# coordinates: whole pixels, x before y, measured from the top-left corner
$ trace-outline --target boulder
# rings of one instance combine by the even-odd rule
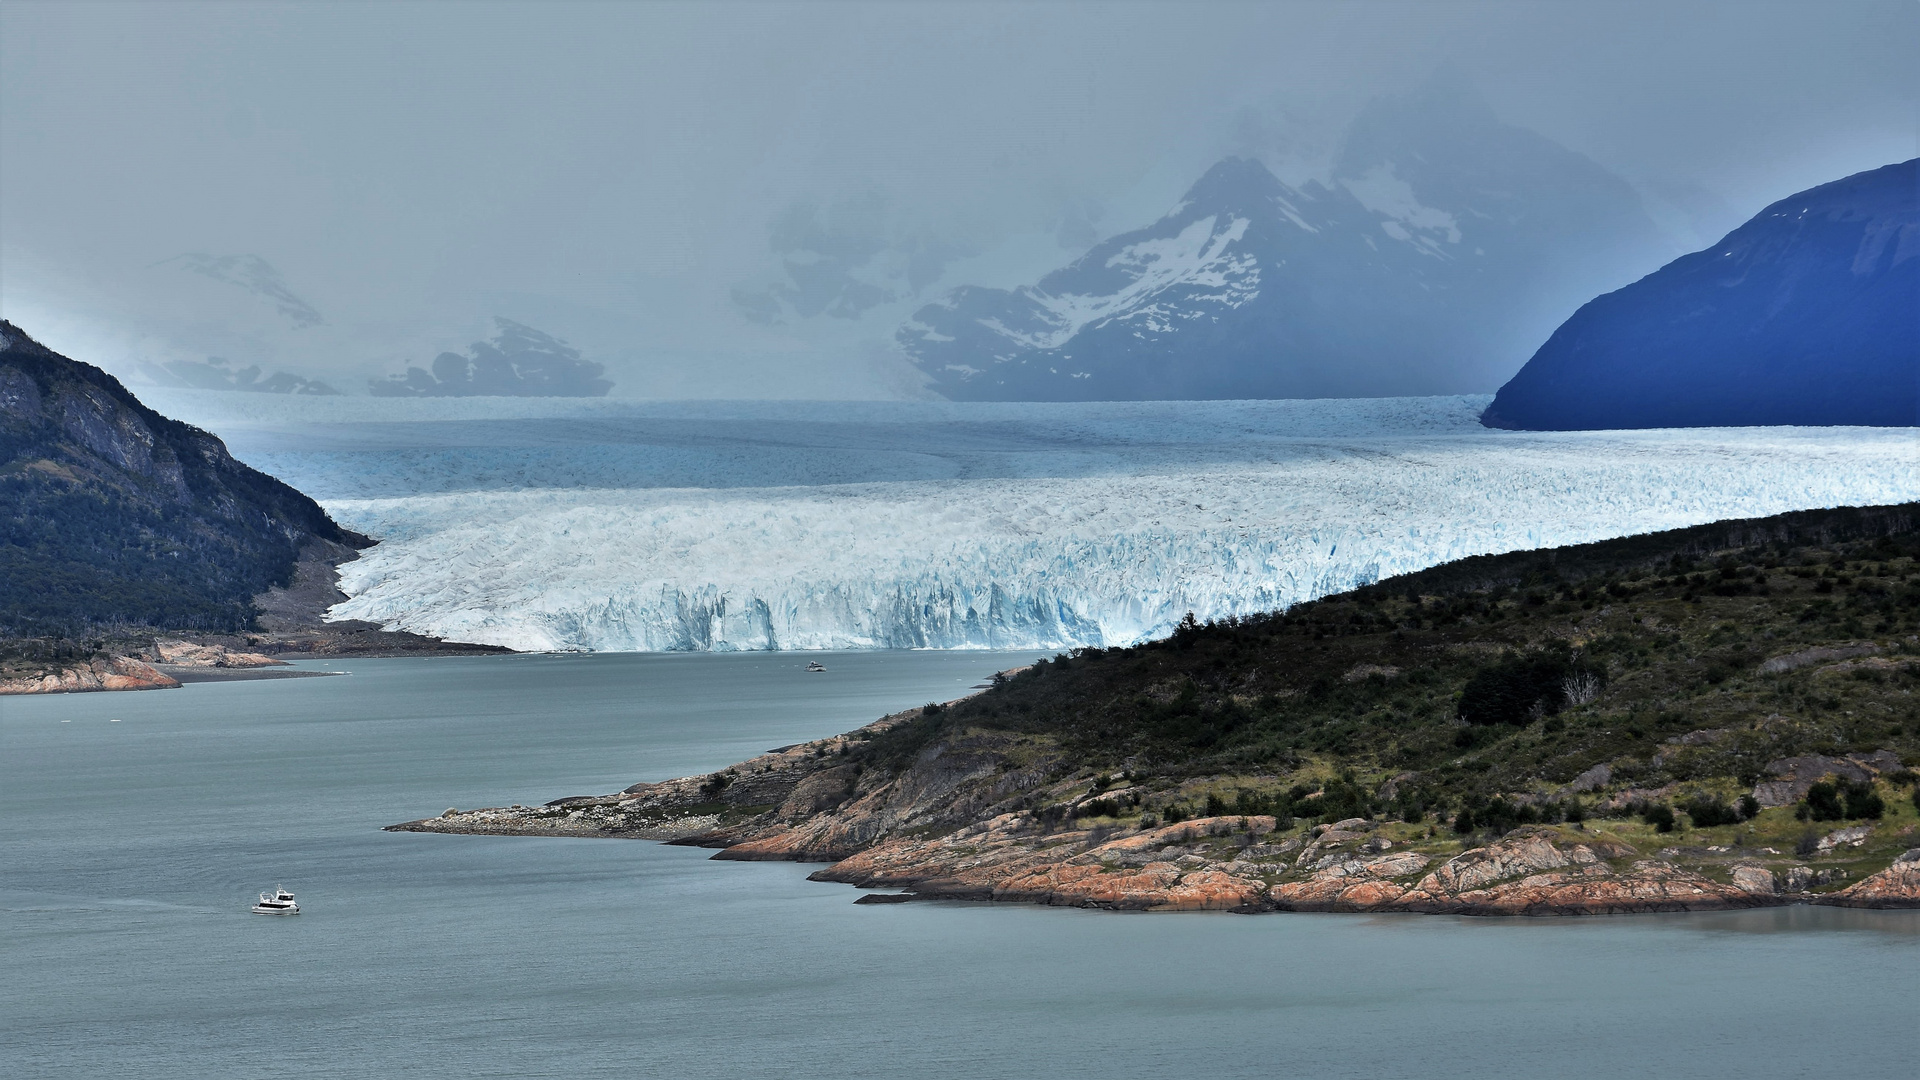
[[[1765,768],[1765,772],[1778,779],[1760,781],[1753,790],[1752,797],[1764,808],[1790,805],[1803,799],[1813,784],[1830,775],[1856,782],[1869,782],[1882,772],[1893,771],[1901,768],[1898,755],[1883,749],[1871,753],[1834,757],[1822,755],[1805,755],[1772,761]]]
[[[1775,895],[1777,891],[1774,875],[1765,868],[1757,865],[1741,865],[1733,867],[1731,876],[1734,887],[1750,894],[1769,896]]]

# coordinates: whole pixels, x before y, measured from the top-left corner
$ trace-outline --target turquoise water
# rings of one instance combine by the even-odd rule
[[[1709,1075],[1911,1077],[1920,1012],[1920,914],[1813,909],[1579,920],[1474,920],[1436,917],[1136,915],[963,904],[853,906],[854,890],[804,881],[809,866],[707,862],[708,852],[637,842],[386,834],[378,826],[456,807],[539,801],[702,770],[778,745],[846,729],[896,708],[956,694],[1021,654],[872,653],[826,656],[828,675],[804,675],[805,655],[531,656],[339,662],[350,677],[189,686],[177,691],[0,700],[0,1073],[10,1077],[443,1076],[881,1077],[1390,1076],[1584,1077]],[[278,882],[298,891],[305,913],[293,920],[248,915],[253,894]]]

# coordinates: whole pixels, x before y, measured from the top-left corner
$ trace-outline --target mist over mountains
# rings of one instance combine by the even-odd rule
[[[405,373],[369,383],[374,396],[415,397],[480,396],[559,397],[593,397],[606,395],[613,384],[603,377],[605,366],[582,358],[581,351],[548,334],[509,319],[496,316],[494,337],[470,346],[466,355],[444,351],[434,360],[430,371],[411,365]]]
[[[1211,167],[1172,211],[1150,226],[1113,237],[1033,285],[1009,290],[963,286],[917,312],[896,339],[938,393],[960,400],[1068,400],[1362,396],[1488,390],[1516,368],[1580,301],[1628,282],[1664,263],[1674,251],[1633,186],[1601,166],[1539,134],[1502,122],[1464,80],[1442,75],[1414,96],[1376,100],[1351,123],[1329,179],[1290,186],[1254,159],[1228,158]]]

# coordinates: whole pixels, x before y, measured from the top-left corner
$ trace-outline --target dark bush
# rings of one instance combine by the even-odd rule
[[[1690,801],[1684,808],[1693,826],[1700,828],[1709,828],[1724,825],[1738,824],[1743,819],[1741,813],[1736,808],[1717,798],[1706,796],[1699,796]]]
[[[1659,834],[1673,832],[1677,823],[1673,809],[1666,803],[1648,805],[1641,812],[1642,820],[1653,826]]]
[[[1740,796],[1738,803],[1740,813],[1742,820],[1749,820],[1757,816],[1761,809],[1756,799],[1750,794]]]
[[[1846,815],[1846,809],[1837,786],[1833,782],[1821,781],[1812,785],[1807,794],[1804,804],[1809,819],[1816,821],[1833,821],[1842,820]]]
[[[1460,698],[1458,715],[1473,725],[1524,724],[1540,716],[1552,716],[1567,706],[1567,683],[1576,677],[1593,679],[1596,685],[1604,685],[1605,669],[1581,660],[1563,646],[1506,658],[1475,673],[1467,683]]]
[[[1863,782],[1843,781],[1840,787],[1844,802],[1845,816],[1850,819],[1870,819],[1877,820],[1883,816],[1885,807],[1884,801],[1870,783]]]

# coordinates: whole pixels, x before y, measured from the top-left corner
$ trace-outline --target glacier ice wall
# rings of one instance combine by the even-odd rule
[[[383,541],[342,572],[348,599],[332,616],[518,649],[675,650],[882,648],[1059,648],[1127,643],[1165,633],[1188,610],[1203,619],[1261,611],[1467,555],[1556,545],[1798,508],[1920,499],[1920,440],[1904,429],[1731,429],[1582,433],[1492,432],[1472,422],[1485,397],[1383,401],[1160,403],[1054,405],[601,403],[576,415],[386,418],[375,424],[219,415],[206,419],[247,459],[316,494],[339,521]]]

